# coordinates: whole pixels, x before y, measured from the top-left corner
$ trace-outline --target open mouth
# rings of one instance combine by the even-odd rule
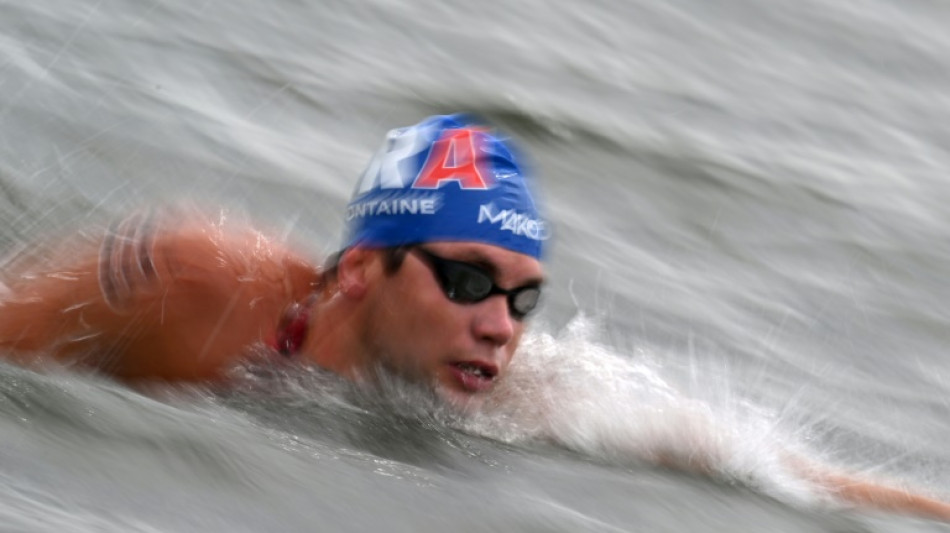
[[[464,389],[470,392],[476,392],[484,390],[490,387],[493,383],[498,373],[498,368],[494,365],[470,361],[452,363],[451,368],[457,380]]]

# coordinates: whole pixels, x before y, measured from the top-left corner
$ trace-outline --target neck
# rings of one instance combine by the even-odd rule
[[[364,350],[359,333],[355,326],[360,323],[356,307],[341,294],[334,291],[321,291],[322,293],[311,306],[308,333],[301,350],[301,355],[314,364],[344,376],[352,378],[356,376]]]

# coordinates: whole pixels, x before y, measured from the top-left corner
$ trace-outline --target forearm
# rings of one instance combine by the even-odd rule
[[[860,479],[851,476],[833,473],[818,473],[812,472],[812,478],[843,501],[867,507],[900,512],[910,513],[946,521],[950,521],[950,504],[924,495],[893,486],[888,486],[877,482]]]
[[[898,486],[861,478],[855,475],[842,473],[792,455],[786,457],[788,464],[800,475],[842,502],[865,507],[918,515],[950,522],[950,504],[932,497],[908,490]]]

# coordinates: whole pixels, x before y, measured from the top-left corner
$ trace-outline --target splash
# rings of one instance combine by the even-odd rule
[[[579,315],[558,335],[538,331],[527,336],[508,376],[478,412],[466,422],[466,429],[510,443],[550,442],[612,464],[657,464],[709,475],[728,483],[740,483],[792,504],[828,504],[827,493],[795,474],[789,457],[798,456],[802,448],[788,432],[781,430],[778,418],[746,401],[720,404],[686,395],[662,378],[659,367],[646,354],[622,355],[595,340],[600,334],[597,322]]]

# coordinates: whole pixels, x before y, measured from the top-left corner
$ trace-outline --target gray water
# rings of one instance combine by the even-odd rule
[[[477,112],[519,140],[531,155],[556,229],[547,302],[495,403],[475,419],[459,420],[399,385],[384,395],[367,394],[313,369],[255,369],[233,389],[180,388],[134,392],[98,376],[0,366],[0,530],[20,531],[936,531],[948,528],[924,520],[831,506],[775,463],[781,451],[950,497],[950,363],[943,353],[950,337],[950,209],[950,47],[948,6],[922,0],[800,1],[680,0],[665,2],[507,2],[133,1],[0,1],[0,243],[11,260],[80,234],[93,235],[109,220],[147,204],[180,203],[274,230],[317,260],[337,246],[343,206],[359,173],[387,130],[439,112]],[[700,476],[656,467],[639,459],[671,447],[685,453],[715,449],[714,476]]]

